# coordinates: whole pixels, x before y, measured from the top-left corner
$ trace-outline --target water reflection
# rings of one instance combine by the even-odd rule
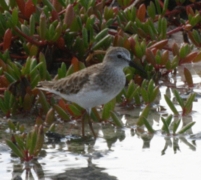
[[[201,159],[196,153],[200,153],[201,143],[199,136],[195,132],[193,128],[188,131],[187,135],[175,135],[177,136],[163,134],[161,130],[163,125],[160,119],[168,114],[163,113],[159,113],[153,108],[150,113],[148,120],[150,124],[156,130],[155,133],[149,133],[145,127],[138,128],[134,125],[137,119],[137,114],[135,118],[127,111],[123,121],[126,127],[122,129],[116,128],[106,124],[96,130],[100,136],[95,140],[90,136],[84,139],[79,136],[65,136],[61,133],[61,139],[55,139],[51,138],[46,140],[45,144],[38,160],[32,161],[30,165],[21,162],[14,157],[7,157],[7,161],[11,158],[11,162],[4,164],[5,153],[9,154],[10,152],[4,150],[4,155],[0,156],[1,163],[7,166],[7,171],[3,171],[3,175],[10,176],[12,171],[12,177],[8,178],[17,180],[26,179],[87,179],[94,179],[107,180],[124,179],[125,175],[119,174],[118,168],[122,170],[138,179],[139,168],[130,164],[137,162],[139,167],[147,169],[151,168],[141,164],[147,162],[157,162],[156,167],[163,165],[163,161],[162,157],[166,157],[166,163],[171,163],[172,154],[177,154],[178,158],[181,153],[185,158],[191,152],[198,152],[190,155],[193,160],[192,164],[198,161],[201,163]],[[178,117],[174,117],[174,122],[181,118],[180,128],[195,120],[194,112],[191,116]],[[176,164],[183,159],[181,157]],[[143,171],[139,173],[145,175]],[[167,170],[163,169],[160,172]],[[141,110],[139,107],[139,114]],[[189,134],[191,134],[196,134],[193,136]]]
[[[97,167],[91,163],[88,167],[77,169],[66,170],[66,172],[64,173],[59,174],[52,177],[50,178],[53,180],[64,180],[69,179],[69,180],[73,179],[88,180],[95,180],[93,179],[102,180],[117,180],[117,177],[113,176],[111,176],[107,173],[101,172],[106,169]]]
[[[185,90],[183,77],[179,76],[171,79],[165,85],[160,87],[160,95],[156,103],[152,105],[148,118],[149,123],[155,131],[155,133],[149,133],[145,127],[137,128],[135,125],[138,118],[144,107],[136,107],[130,110],[117,107],[117,111],[122,117],[125,128],[121,129],[105,124],[101,126],[95,127],[99,137],[95,140],[90,136],[84,140],[79,136],[65,136],[69,131],[69,127],[62,127],[61,134],[62,139],[47,139],[38,159],[33,161],[29,165],[20,162],[18,158],[10,156],[10,151],[5,148],[4,140],[8,134],[3,128],[0,132],[0,161],[2,168],[0,168],[0,174],[7,179],[13,179],[18,180],[23,179],[73,179],[88,180],[92,179],[103,180],[110,180],[157,179],[169,179],[173,180],[182,179],[190,179],[192,174],[196,177],[200,176],[199,164],[201,164],[201,158],[200,154],[201,150],[201,125],[200,116],[201,98],[197,96],[198,100],[193,105],[193,113],[187,116],[183,116],[173,117],[172,123],[181,119],[179,129],[191,122],[195,121],[197,123],[183,135],[178,135],[166,134],[161,131],[163,124],[160,117],[166,117],[172,113],[165,103],[164,96],[165,93],[174,103],[174,98],[171,87],[177,87],[184,95]],[[76,129],[68,134],[78,134],[78,128]],[[86,133],[91,131],[86,129]],[[179,112],[179,106],[176,106]]]
[[[37,160],[35,160],[30,163],[21,163],[13,164],[13,178],[12,178],[13,180],[30,179],[44,179],[45,177],[45,175],[43,171],[42,166]]]
[[[44,173],[43,166],[37,161],[36,160],[29,164],[23,163],[25,164],[16,164],[13,166],[13,170],[14,170],[12,174],[13,174],[12,179],[15,180],[30,180],[35,179],[33,180],[39,179],[37,180],[46,179],[56,180],[58,179],[62,180],[71,179],[92,180],[96,179],[109,180],[117,180],[117,178],[113,176],[111,176],[106,173],[102,172],[104,169],[105,168],[100,168],[95,166],[91,161],[91,158],[89,158],[88,161],[88,166],[83,168],[75,169],[66,169],[64,173],[60,173],[50,176],[52,177],[47,177],[50,175]]]
[[[92,136],[84,140],[77,136],[77,138],[73,137],[72,139],[68,136],[60,141],[47,140],[38,160],[34,160],[29,164],[22,163],[14,157],[10,158],[13,160],[9,163],[13,165],[12,170],[12,179],[18,180],[23,179],[82,179],[91,180],[89,179],[112,180],[121,179],[116,170],[123,168],[130,173],[129,167],[130,162],[143,161],[146,159],[153,162],[156,155],[160,159],[160,155],[169,157],[172,150],[173,154],[182,153],[184,157],[190,151],[197,150],[196,140],[193,140],[185,136],[171,136],[163,135],[159,130],[153,135],[142,129],[132,128],[126,128],[122,129],[112,128],[109,126],[104,126],[99,132],[99,137],[95,141]],[[200,151],[201,145],[200,141],[198,141],[199,147],[198,152]],[[115,173],[111,172],[112,171],[115,167]],[[193,120],[188,117],[188,121]],[[170,157],[169,161],[172,161]],[[135,172],[136,169],[133,167]]]

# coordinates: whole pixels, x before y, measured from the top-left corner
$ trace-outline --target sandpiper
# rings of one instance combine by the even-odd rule
[[[124,88],[126,80],[125,75],[123,69],[128,66],[132,66],[140,71],[143,71],[135,62],[131,60],[130,52],[126,49],[122,47],[111,47],[106,53],[102,63],[96,64],[72,74],[64,78],[58,80],[46,81],[39,82],[38,89],[39,89],[53,93],[59,96],[68,101],[73,102],[77,104],[86,110],[90,117],[92,108],[106,103],[108,102],[120,93],[120,91]],[[89,125],[94,135],[95,136],[90,119],[89,121]]]

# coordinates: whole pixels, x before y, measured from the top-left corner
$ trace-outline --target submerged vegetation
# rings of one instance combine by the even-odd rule
[[[92,118],[94,122],[103,122],[120,127],[124,126],[119,116],[114,111],[115,105],[119,104],[125,108],[132,108],[140,106],[146,106],[139,117],[136,125],[142,130],[145,126],[149,133],[154,133],[155,131],[147,120],[150,109],[159,95],[159,86],[164,84],[168,78],[176,73],[178,66],[187,63],[198,63],[201,59],[201,52],[199,48],[201,44],[201,36],[199,32],[201,17],[196,8],[201,6],[200,2],[189,3],[188,1],[180,0],[175,1],[174,7],[170,6],[168,0],[145,1],[149,3],[136,3],[132,0],[103,1],[95,0],[79,0],[75,1],[69,0],[10,0],[8,4],[6,0],[0,0],[0,35],[1,39],[0,48],[0,110],[7,118],[17,114],[23,114],[32,113],[37,117],[34,126],[30,132],[26,133],[22,126],[9,121],[8,125],[12,133],[11,139],[7,139],[7,144],[19,158],[25,161],[29,161],[38,155],[43,145],[45,134],[49,132],[57,132],[56,125],[61,120],[67,122],[74,120],[79,121],[85,111],[76,104],[70,104],[61,99],[57,101],[54,97],[35,88],[40,80],[52,80],[52,74],[56,74],[55,78],[61,78],[95,63],[101,62],[105,50],[111,46],[121,46],[126,48],[131,52],[132,56],[147,72],[146,76],[130,68],[125,69],[127,80],[127,85],[117,97],[103,106],[101,113],[96,109],[92,109]],[[173,93],[182,111],[181,115],[168,95],[164,97],[175,117],[188,115],[192,111],[195,94],[190,94],[186,100],[182,99],[180,92],[174,89]],[[181,120],[173,120],[173,115],[166,117],[160,117],[163,124],[162,132],[168,135],[176,135],[185,133],[195,122],[190,123],[178,130]],[[188,69],[184,69],[186,87],[190,88],[194,86],[191,74]],[[179,32],[183,33],[183,43],[171,42],[171,37]],[[169,82],[168,87],[177,87]]]

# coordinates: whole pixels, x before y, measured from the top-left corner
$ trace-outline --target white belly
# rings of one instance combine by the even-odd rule
[[[98,106],[104,104],[108,102],[116,96],[119,92],[114,94],[115,93],[110,94],[100,91],[102,90],[98,90],[96,91],[80,92],[77,94],[73,94],[69,96],[64,95],[60,96],[69,101],[74,102],[80,106],[86,109],[87,109]]]

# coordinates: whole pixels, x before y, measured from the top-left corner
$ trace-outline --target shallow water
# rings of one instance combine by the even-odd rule
[[[24,179],[45,179],[90,180],[94,179],[101,180],[128,180],[139,179],[146,180],[169,179],[174,180],[183,179],[200,179],[201,149],[201,113],[200,109],[201,105],[201,96],[198,94],[193,105],[193,111],[190,115],[183,117],[178,117],[177,119],[181,118],[183,123],[194,121],[197,123],[192,127],[191,132],[184,136],[165,136],[161,134],[160,130],[163,124],[160,118],[168,115],[172,113],[165,103],[163,95],[168,92],[172,97],[172,92],[165,85],[161,85],[160,91],[162,96],[157,100],[160,105],[154,105],[148,118],[154,129],[158,131],[153,135],[146,132],[141,132],[136,130],[134,125],[139,115],[143,108],[137,108],[129,110],[118,108],[116,110],[122,114],[122,120],[125,124],[125,128],[119,129],[106,125],[102,126],[95,124],[95,128],[98,133],[98,137],[95,141],[92,139],[84,141],[78,140],[69,140],[68,136],[59,142],[52,142],[47,140],[38,160],[28,165],[21,162],[18,158],[11,156],[11,152],[4,142],[5,138],[8,134],[4,128],[5,119],[1,119],[0,134],[0,173],[4,180],[16,177]],[[174,84],[176,87],[184,92],[187,91],[183,81],[183,77],[178,75],[177,78],[172,78],[170,83]],[[199,68],[192,68],[194,83],[196,83],[196,89],[199,90],[200,84]],[[191,134],[196,135],[192,138]],[[184,125],[181,123],[180,128]],[[189,68],[191,65],[185,66]]]

